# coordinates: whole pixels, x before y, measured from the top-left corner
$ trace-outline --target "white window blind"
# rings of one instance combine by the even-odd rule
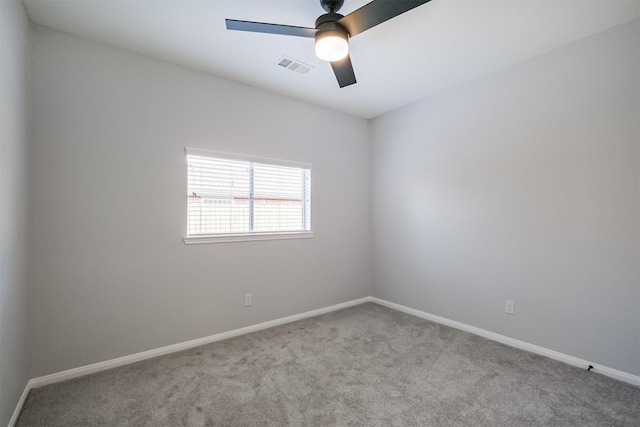
[[[187,149],[188,175],[187,204],[187,237],[246,234],[303,232],[310,231],[310,212],[311,168],[307,165],[301,167],[291,162],[279,162],[273,165],[266,159],[255,160],[241,157],[235,158],[213,154],[203,154],[200,150],[196,151]]]

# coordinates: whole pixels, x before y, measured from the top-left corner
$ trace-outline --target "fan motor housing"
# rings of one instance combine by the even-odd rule
[[[329,12],[331,13],[324,14],[317,18],[315,23],[315,27],[318,31],[318,34],[332,31],[336,31],[349,37],[349,34],[345,27],[336,22],[344,16],[337,13],[333,13]]]

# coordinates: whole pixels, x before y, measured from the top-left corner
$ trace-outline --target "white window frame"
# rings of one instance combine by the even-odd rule
[[[183,239],[184,243],[188,245],[199,244],[222,243],[248,241],[280,240],[287,239],[303,239],[312,238],[314,234],[313,230],[297,231],[264,232],[229,233],[225,234],[199,235],[188,235],[187,224],[185,220],[185,235]],[[252,162],[270,165],[292,167],[311,170],[313,164],[302,162],[243,155],[189,147],[185,147],[185,163],[187,160],[187,156],[194,156]],[[311,213],[307,212],[310,218]]]

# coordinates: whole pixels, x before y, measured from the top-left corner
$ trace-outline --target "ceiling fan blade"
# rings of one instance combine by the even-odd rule
[[[226,28],[229,30],[233,30],[253,32],[276,34],[313,38],[317,34],[317,29],[311,28],[292,26],[268,23],[245,21],[226,19]]]
[[[340,88],[351,85],[356,83],[356,79],[350,58],[348,55],[343,59],[338,61],[331,62],[331,65],[338,82]]]
[[[377,25],[393,18],[431,0],[375,0],[343,17],[338,22],[348,30],[350,37],[354,36]]]

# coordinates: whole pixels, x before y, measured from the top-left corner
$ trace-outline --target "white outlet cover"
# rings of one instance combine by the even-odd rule
[[[515,305],[514,301],[509,300],[505,300],[505,313],[507,314],[514,315],[515,313]]]

